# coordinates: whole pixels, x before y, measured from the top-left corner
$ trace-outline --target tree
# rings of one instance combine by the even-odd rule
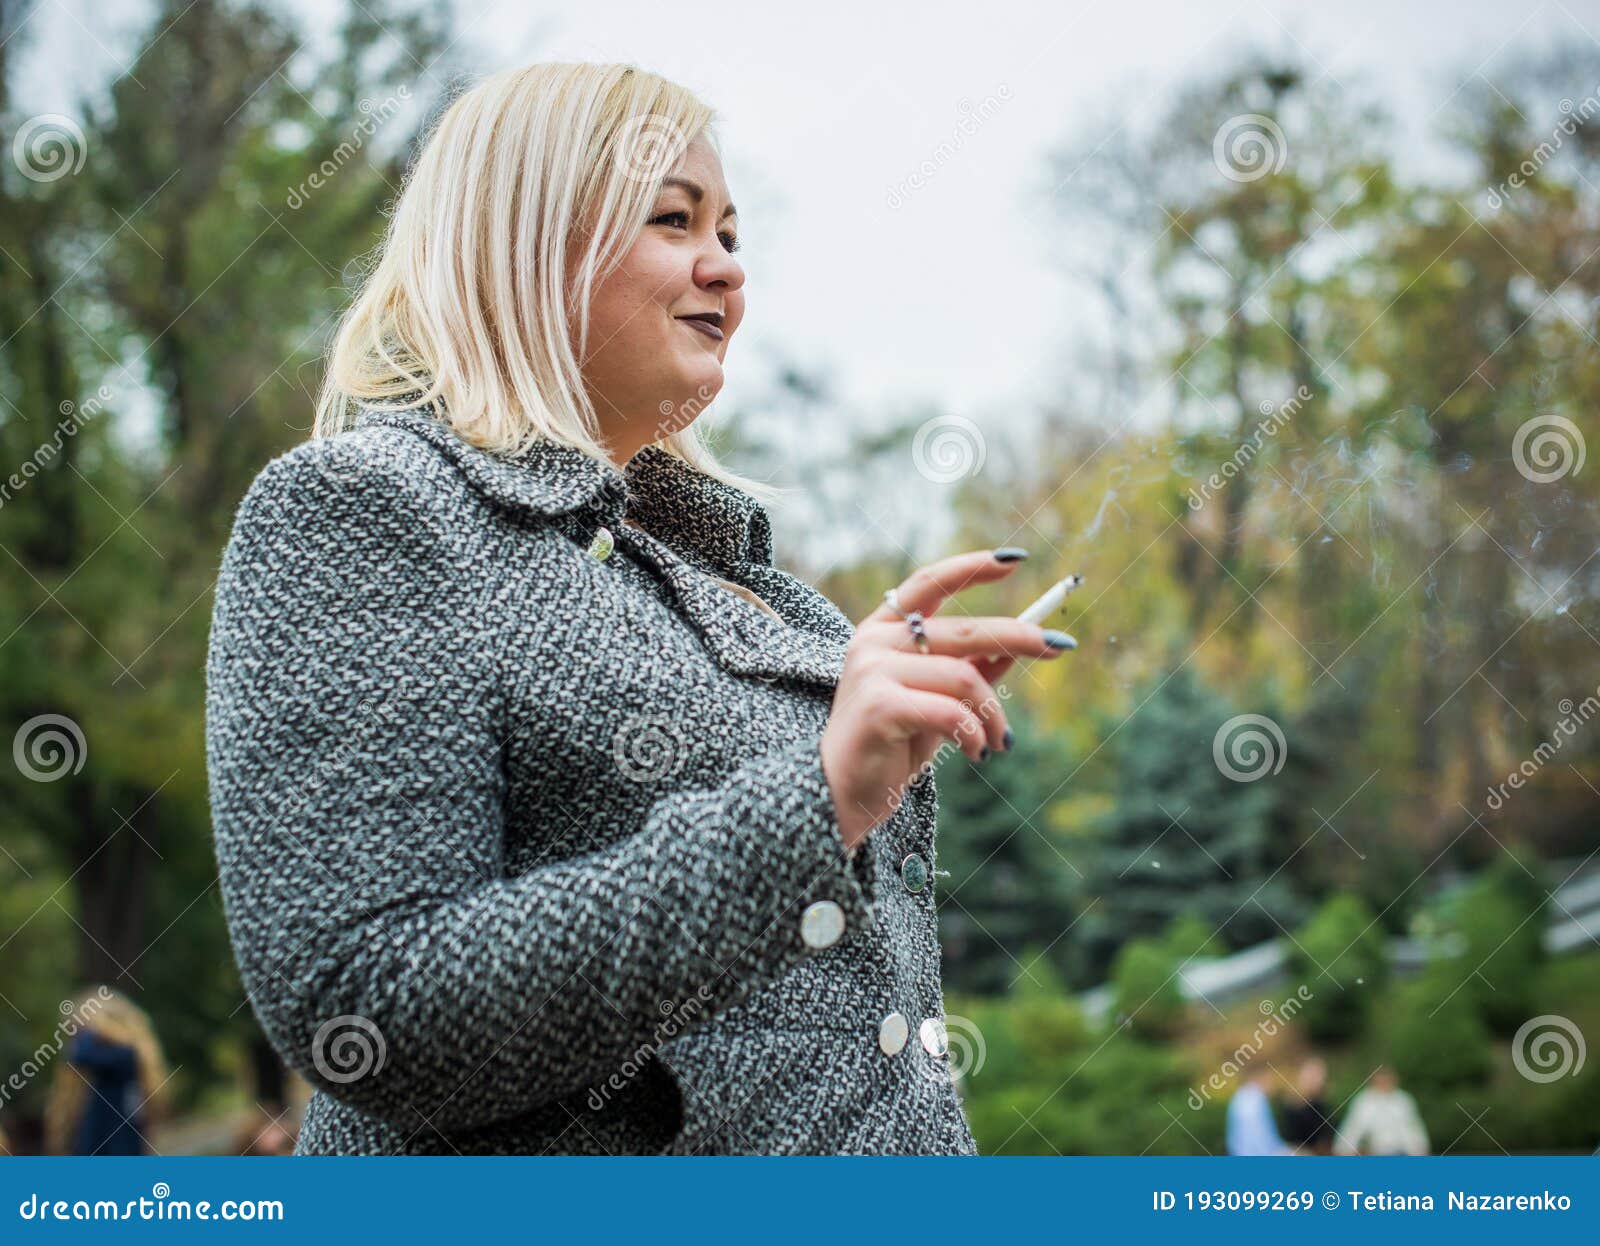
[[[946,979],[953,989],[976,994],[1002,994],[1025,982],[1054,974],[1082,983],[1082,970],[1071,931],[1077,913],[1073,897],[1081,873],[1070,844],[1052,831],[1049,820],[1050,802],[1061,765],[1062,749],[1020,709],[1008,704],[1007,713],[1015,737],[1013,747],[977,764],[952,751],[937,776],[940,798],[939,868],[950,871],[947,883],[936,892],[947,960]]]
[[[1311,996],[1299,1014],[1312,1037],[1320,1041],[1345,1041],[1363,1034],[1388,975],[1387,936],[1367,906],[1353,893],[1338,893],[1328,898],[1293,939],[1288,950],[1288,968],[1294,980],[1305,985]]]
[[[1254,729],[1182,665],[1134,697],[1138,708],[1113,734],[1109,729],[1114,805],[1094,829],[1085,887],[1096,903],[1084,920],[1092,954],[1107,964],[1112,950],[1131,937],[1160,935],[1180,914],[1199,919],[1234,949],[1271,936],[1298,919],[1299,905],[1268,854],[1267,817],[1275,796],[1270,770],[1281,745],[1268,738],[1265,772],[1252,780],[1227,759],[1226,749],[1239,747],[1238,731]],[[1219,741],[1227,764],[1237,778],[1225,774],[1214,753]]]

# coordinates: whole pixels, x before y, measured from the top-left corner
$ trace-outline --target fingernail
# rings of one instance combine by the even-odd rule
[[[1052,648],[1072,650],[1077,648],[1077,641],[1069,634],[1059,630],[1045,629],[1043,633],[1044,642]]]
[[[1002,744],[1004,751],[1010,751],[1014,743],[1014,733],[1008,726],[1003,735]]]
[[[1019,547],[1012,547],[1008,546],[998,548],[992,551],[993,556],[998,562],[1007,563],[1020,561],[1028,557],[1027,551]]]
[[[979,759],[981,761],[986,761],[991,755],[991,749],[986,745],[981,748]]]

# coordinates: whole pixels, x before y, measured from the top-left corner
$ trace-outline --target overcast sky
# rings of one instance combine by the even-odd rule
[[[1244,48],[1290,52],[1349,87],[1366,84],[1402,117],[1415,160],[1426,161],[1428,123],[1474,69],[1491,79],[1503,57],[1600,33],[1600,0],[1462,0],[1407,4],[1388,0],[1195,2],[917,4],[824,1],[807,5],[691,7],[633,0],[462,2],[458,56],[487,70],[538,59],[630,60],[682,81],[719,110],[730,186],[740,209],[750,308],[733,351],[725,403],[754,392],[766,378],[751,356],[765,343],[832,374],[844,406],[860,410],[929,399],[988,428],[1035,404],[1061,376],[1061,343],[1073,333],[1069,286],[1052,266],[1042,202],[1043,154],[1066,136],[1082,136],[1120,102],[1132,109],[1157,108],[1174,83],[1227,64]],[[29,25],[28,111],[75,111],[81,94],[131,58],[145,24],[142,4],[43,0]],[[303,7],[321,29],[342,5]],[[908,181],[926,161],[933,170],[914,191]],[[957,129],[965,114],[980,118],[967,135]],[[1123,142],[1115,126],[1093,141]]]

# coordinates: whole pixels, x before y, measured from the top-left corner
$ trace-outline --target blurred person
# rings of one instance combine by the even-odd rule
[[[77,1026],[56,1066],[45,1110],[45,1145],[47,1153],[59,1155],[141,1155],[151,1153],[146,1138],[168,1075],[164,1055],[148,1015],[127,997],[102,988],[75,1001],[72,1014]]]
[[[1285,1144],[1274,1119],[1271,1098],[1276,1079],[1270,1068],[1259,1067],[1250,1073],[1229,1101],[1226,1120],[1226,1139],[1228,1155],[1237,1156],[1291,1155],[1293,1148]]]
[[[680,86],[631,65],[540,64],[487,77],[448,106],[410,169],[376,266],[336,333],[312,440],[267,463],[238,508],[217,587],[207,667],[207,759],[222,892],[235,958],[264,1033],[313,1087],[296,1153],[976,1153],[949,1069],[933,887],[937,794],[924,776],[950,740],[976,762],[1010,749],[1012,734],[992,684],[1019,658],[1056,658],[1076,641],[1017,618],[938,613],[957,593],[1010,575],[1026,551],[1002,545],[920,566],[857,626],[818,590],[774,565],[766,488],[717,464],[694,421],[723,388],[725,355],[746,311],[740,228],[704,103]]]
[[[294,1139],[289,1129],[282,1124],[282,1112],[275,1114],[264,1107],[258,1107],[236,1135],[231,1153],[242,1156],[290,1156],[294,1149]]]
[[[1334,1133],[1325,1098],[1327,1067],[1323,1058],[1313,1056],[1302,1062],[1291,1095],[1283,1105],[1283,1140],[1301,1152],[1315,1154],[1329,1154]]]
[[[1342,1126],[1335,1133],[1334,1152],[1343,1155],[1428,1155],[1430,1146],[1429,1139],[1414,1098],[1399,1087],[1397,1075],[1387,1066],[1379,1066],[1374,1072],[1369,1084],[1356,1095]]]

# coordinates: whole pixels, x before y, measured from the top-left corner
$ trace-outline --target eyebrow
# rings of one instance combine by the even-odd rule
[[[701,202],[704,196],[703,188],[697,183],[690,180],[670,176],[663,179],[663,186],[676,186],[686,191],[697,206]],[[730,202],[722,214],[722,218],[738,214],[736,207]]]

